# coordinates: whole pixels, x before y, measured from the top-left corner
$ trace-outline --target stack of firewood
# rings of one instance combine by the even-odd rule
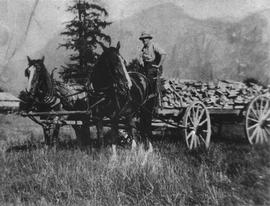
[[[204,103],[207,107],[226,108],[231,108],[242,107],[247,104],[256,96],[260,94],[270,94],[270,88],[266,87],[253,83],[249,83],[249,86],[241,82],[231,81],[225,80],[221,80],[214,82],[208,82],[206,83],[198,81],[190,80],[186,80],[170,79],[165,81],[164,82],[162,92],[162,106],[166,108],[172,108],[187,107],[191,103],[195,101],[200,101]]]

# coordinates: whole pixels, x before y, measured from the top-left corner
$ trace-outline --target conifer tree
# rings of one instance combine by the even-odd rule
[[[80,78],[86,76],[89,74],[99,55],[98,51],[98,47],[111,42],[110,36],[104,33],[103,30],[112,23],[106,20],[108,16],[107,10],[100,5],[90,0],[74,0],[73,4],[68,7],[67,12],[71,12],[74,16],[72,20],[66,23],[65,28],[61,35],[65,36],[65,43],[60,44],[60,47],[64,47],[68,50],[72,50],[73,52],[70,57],[70,63],[64,66],[63,67],[63,72],[61,72],[61,76],[64,81],[73,80],[81,83],[84,81]]]

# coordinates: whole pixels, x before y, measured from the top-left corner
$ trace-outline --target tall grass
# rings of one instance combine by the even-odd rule
[[[21,205],[270,205],[269,189],[270,183],[270,156],[269,145],[254,147],[241,143],[216,142],[211,145],[210,149],[190,152],[182,142],[171,142],[167,140],[154,141],[154,152],[149,155],[147,163],[142,165],[146,153],[140,148],[134,152],[127,148],[118,148],[118,156],[116,160],[111,158],[111,151],[109,147],[100,151],[94,152],[83,151],[74,147],[61,149],[41,147],[33,148],[17,151],[13,150],[1,152],[0,163],[0,205],[10,205],[14,204]]]

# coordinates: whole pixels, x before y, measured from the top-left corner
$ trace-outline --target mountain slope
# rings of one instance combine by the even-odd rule
[[[112,45],[116,45],[117,41],[121,41],[121,53],[128,62],[137,57],[140,49],[142,45],[138,38],[143,30],[153,33],[154,38],[153,40],[166,50],[167,56],[164,66],[164,76],[181,78],[196,79],[205,81],[219,79],[229,79],[242,80],[248,77],[256,78],[269,84],[270,74],[268,67],[269,63],[270,10],[266,10],[261,12],[252,14],[242,19],[232,19],[230,18],[218,19],[213,18],[205,20],[201,20],[193,18],[188,15],[179,7],[173,4],[166,3],[144,10],[134,15],[122,20],[115,22],[105,30],[112,38]],[[59,34],[59,30],[58,34],[48,41],[45,47],[39,51],[37,56],[45,55],[45,64],[50,71],[55,67],[59,67],[68,61],[70,52],[62,48],[57,50],[59,43],[64,40]],[[27,65],[27,58],[19,60],[11,61],[3,73],[1,73],[1,79],[7,79],[4,84],[0,82],[0,86],[14,91],[18,91],[26,85],[26,79],[23,75],[23,70]]]
[[[116,41],[120,40],[122,44],[122,55],[129,61],[137,56],[142,45],[138,39],[139,36],[142,31],[150,31],[154,36],[154,41],[158,42],[167,52],[167,57],[164,72],[165,76],[184,78],[201,79],[205,81],[220,78],[230,78],[240,80],[249,77],[259,78],[264,82],[268,82],[270,75],[267,71],[268,57],[266,58],[265,53],[268,53],[268,45],[269,39],[266,35],[269,19],[265,17],[270,16],[270,11],[265,11],[262,13],[256,13],[237,21],[236,19],[213,19],[201,20],[195,19],[185,14],[183,10],[173,4],[163,4],[143,11],[133,16],[118,22],[114,22],[108,30],[116,45]],[[236,39],[232,43],[231,36],[238,35]],[[246,34],[251,39],[245,40]],[[256,30],[256,34],[252,34],[252,30]],[[261,74],[265,74],[263,79]],[[259,63],[262,59],[263,63]]]

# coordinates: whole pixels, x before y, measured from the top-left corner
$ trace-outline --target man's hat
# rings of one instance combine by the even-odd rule
[[[154,37],[150,34],[145,32],[142,32],[140,37],[138,38],[141,40],[147,38],[151,39]]]

